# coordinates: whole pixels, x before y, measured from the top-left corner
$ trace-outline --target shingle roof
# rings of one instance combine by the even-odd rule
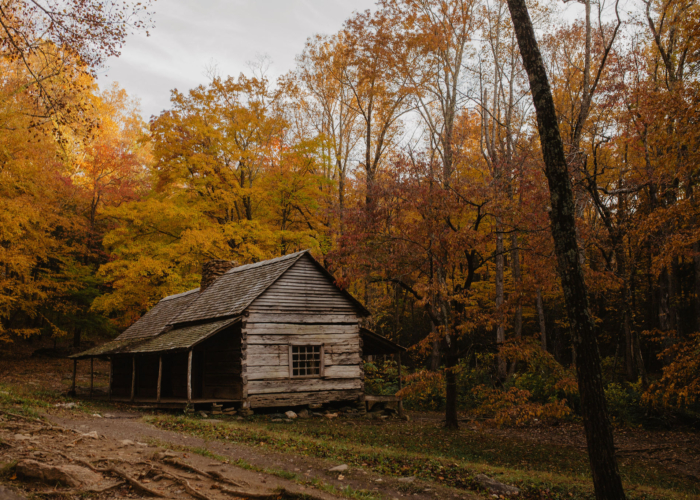
[[[197,296],[198,288],[186,292],[166,297],[159,301],[155,306],[120,335],[115,340],[124,340],[156,336],[163,331],[170,321],[188,306]]]
[[[102,356],[109,354],[114,354],[122,352],[127,348],[133,344],[137,344],[144,340],[142,338],[134,338],[136,339],[117,340],[113,340],[94,348],[69,356],[72,359],[78,359]]]
[[[137,343],[131,344],[127,349],[119,352],[136,354],[137,353],[149,353],[188,349],[217,333],[241,319],[241,317],[222,320],[208,323],[189,326],[169,331],[150,339]]]
[[[200,294],[177,316],[171,316],[170,324],[178,324],[209,319],[213,319],[232,316],[241,314],[250,304],[256,298],[273,283],[303,255],[308,252],[305,250],[281,257],[252,264],[237,267],[230,270],[220,277]]]

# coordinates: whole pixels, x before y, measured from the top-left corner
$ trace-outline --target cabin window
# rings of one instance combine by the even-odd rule
[[[290,345],[290,377],[319,377],[323,375],[323,345],[318,344],[314,345]]]

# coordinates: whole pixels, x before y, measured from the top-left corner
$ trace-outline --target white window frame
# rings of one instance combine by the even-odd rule
[[[289,342],[288,357],[289,379],[306,379],[323,378],[325,375],[325,346],[323,343],[315,342]],[[320,346],[320,357],[319,374],[305,375],[302,376],[293,374],[293,347],[306,347],[308,346]]]

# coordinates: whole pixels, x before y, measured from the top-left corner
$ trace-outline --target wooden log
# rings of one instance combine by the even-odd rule
[[[249,322],[246,328],[248,335],[274,334],[275,335],[299,335],[322,334],[359,334],[359,326],[356,324],[351,325],[339,324],[273,324],[268,323],[264,324],[252,323]]]
[[[361,387],[361,379],[356,379],[298,378],[299,379],[271,380],[256,380],[248,381],[248,394],[263,394],[284,393],[329,390],[359,390]]]
[[[253,307],[247,321],[258,324],[273,323],[308,324],[358,324],[358,318],[356,314],[321,314],[309,311],[291,312],[287,313],[281,312],[256,312]]]
[[[334,334],[316,334],[294,335],[286,335],[282,334],[268,335],[250,334],[247,340],[248,346],[256,344],[270,345],[271,344],[281,344],[298,343],[302,344],[306,342],[315,342],[330,345],[344,344],[356,346],[359,350],[359,334]]]
[[[268,394],[251,395],[248,400],[252,408],[294,406],[324,403],[335,401],[358,401],[362,396],[361,390],[341,390],[339,391],[328,391],[308,392],[290,393]]]
[[[90,359],[90,390],[89,397],[91,398],[93,397],[94,377],[94,359],[92,356]]]
[[[284,366],[253,366],[248,372],[248,381],[257,380],[264,380],[287,379],[289,378],[289,372],[286,362]]]
[[[247,367],[260,366],[279,366],[284,365],[285,367],[288,363],[287,359],[282,357],[278,352],[277,354],[269,354],[249,355],[247,362]]]
[[[188,353],[187,381],[187,398],[188,404],[192,399],[192,365],[193,351],[191,348]]]
[[[162,356],[159,356],[159,366],[157,388],[157,402],[161,402],[161,398],[162,376]]]
[[[325,367],[324,373],[324,377],[327,378],[343,379],[346,378],[361,378],[361,370],[359,365],[332,365]]]
[[[130,401],[134,401],[135,396],[136,378],[136,357],[132,355],[132,369],[131,388],[131,392]]]

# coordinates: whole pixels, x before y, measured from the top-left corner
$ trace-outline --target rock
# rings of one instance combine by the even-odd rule
[[[339,480],[343,480],[345,477],[344,475],[340,474],[337,479]]]
[[[108,413],[106,413],[102,416],[105,418],[117,418],[113,415]]]
[[[60,484],[72,487],[78,487],[82,485],[97,483],[102,480],[101,476],[84,467],[72,465],[54,466],[46,464],[33,460],[26,459],[18,462],[15,469],[18,476],[28,480],[51,484]]]
[[[330,472],[341,472],[345,471],[349,469],[349,466],[346,464],[341,464],[343,465],[336,466],[334,467],[329,469]]]
[[[120,441],[121,446],[128,446],[136,444],[131,440],[126,439]]]
[[[74,408],[78,406],[78,403],[72,402],[68,402],[70,403],[58,403],[54,405],[54,407],[70,409]]]
[[[98,418],[102,418],[102,415],[95,413],[93,414],[92,415],[92,416]]]
[[[311,410],[315,410],[322,409],[323,405],[324,404],[319,403],[317,404],[309,404],[308,407]]]
[[[285,412],[285,416],[290,419],[295,419],[297,418],[297,414],[293,411],[290,410],[290,411]]]
[[[207,418],[208,414],[203,411],[200,411],[199,413],[202,418]]]
[[[518,495],[521,491],[516,487],[507,485],[498,481],[487,476],[482,474],[475,475],[476,482],[490,492],[496,494],[509,496],[514,495]]]
[[[303,419],[310,418],[310,414],[309,414],[308,410],[304,409],[297,413],[297,415],[298,417]]]
[[[326,413],[324,416],[329,419],[332,419],[338,417],[338,413]]]
[[[253,411],[252,409],[248,408],[243,408],[238,412],[240,416],[245,417],[252,416],[254,412]]]
[[[37,438],[30,435],[20,434],[16,434],[15,433],[14,438],[16,441],[33,440],[37,439]]]
[[[27,497],[22,496],[7,488],[1,485],[0,486],[0,500],[25,500]]]
[[[407,477],[402,477],[398,479],[399,482],[406,483],[412,483],[415,479],[415,477],[413,476],[409,476]]]
[[[98,439],[99,437],[98,433],[96,431],[92,431],[87,433],[81,434],[81,437],[85,438]]]

